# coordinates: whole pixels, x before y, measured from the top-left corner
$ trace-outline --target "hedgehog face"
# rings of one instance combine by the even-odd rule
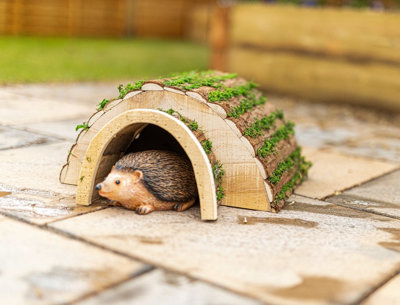
[[[142,172],[138,171],[131,172],[125,171],[120,171],[113,168],[112,170],[103,182],[96,185],[96,189],[98,190],[100,195],[109,199],[117,201],[121,203],[128,201],[134,197],[137,189],[136,185],[139,183],[142,177]]]

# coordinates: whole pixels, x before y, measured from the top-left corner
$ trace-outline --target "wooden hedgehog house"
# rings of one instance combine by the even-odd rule
[[[204,72],[191,72],[167,78],[150,81],[141,81],[119,88],[120,94],[118,99],[101,101],[97,110],[88,121],[76,127],[82,129],[68,155],[67,163],[63,167],[60,174],[61,183],[77,185],[76,203],[80,205],[89,205],[99,198],[94,186],[105,178],[117,160],[126,153],[150,149],[166,149],[178,151],[186,154],[190,160],[194,170],[198,191],[202,220],[217,220],[217,205],[221,205],[266,211],[278,211],[283,207],[285,200],[304,179],[311,164],[304,159],[294,137],[294,124],[284,119],[283,113],[267,101],[254,83],[245,81],[235,75],[212,71]]]

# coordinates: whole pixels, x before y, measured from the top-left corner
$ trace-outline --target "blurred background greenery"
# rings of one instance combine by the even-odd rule
[[[0,84],[27,82],[122,80],[152,77],[194,69],[198,70],[207,69],[209,49],[206,42],[208,21],[211,10],[216,1],[208,0],[152,0],[146,1],[122,0],[0,0]]]
[[[197,69],[206,69],[208,65],[208,49],[206,45],[178,40],[134,39],[75,38],[23,37],[12,37],[2,36],[0,40],[0,83],[39,82],[54,82],[122,80],[153,77],[183,71]]]
[[[400,110],[400,0],[279,0],[257,1],[210,0],[0,0],[0,84],[28,82],[59,82],[125,80],[143,79],[190,70],[201,70],[210,68],[239,73],[239,75],[258,82],[265,91],[317,101],[354,103],[392,109]]]

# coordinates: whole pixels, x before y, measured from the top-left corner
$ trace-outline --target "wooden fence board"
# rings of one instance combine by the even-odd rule
[[[138,0],[12,0],[0,0],[0,34],[60,35],[87,36],[123,36],[135,34],[139,36],[152,36],[183,37],[188,13],[195,4],[213,3],[217,0],[148,0],[144,1]]]
[[[208,40],[211,16],[212,12],[212,6],[204,4],[206,5],[200,5],[189,12],[188,18],[187,19],[187,23],[185,27],[185,36],[189,38],[190,40],[198,42],[206,43]]]

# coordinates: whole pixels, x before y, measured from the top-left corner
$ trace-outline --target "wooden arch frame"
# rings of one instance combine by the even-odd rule
[[[203,148],[194,135],[186,125],[177,119],[161,111],[150,109],[132,109],[124,112],[118,115],[108,122],[94,137],[89,144],[81,167],[76,199],[77,204],[84,205],[91,205],[97,174],[102,156],[107,148],[120,131],[130,127],[130,132],[140,131],[144,124],[153,124],[162,128],[171,134],[178,142],[185,151],[191,161],[194,171],[199,195],[201,215],[201,220],[213,220],[217,219],[217,201],[215,191],[215,185],[211,167],[209,160]]]

